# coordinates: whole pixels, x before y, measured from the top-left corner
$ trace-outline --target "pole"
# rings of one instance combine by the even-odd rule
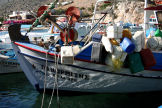
[[[147,10],[144,10],[144,36],[146,36],[147,22],[148,24],[147,19]],[[145,3],[144,8],[147,8],[147,0],[145,0]]]

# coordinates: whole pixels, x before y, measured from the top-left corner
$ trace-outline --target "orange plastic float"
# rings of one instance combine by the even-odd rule
[[[42,6],[38,9],[37,16],[38,17],[40,17],[44,12],[44,11],[48,9],[48,6]]]
[[[69,28],[69,33],[68,35],[68,30],[67,29],[63,29],[64,32],[61,32],[60,35],[62,41],[65,42],[67,38],[67,43],[75,41],[78,37],[78,34],[76,30],[72,28],[70,30]]]

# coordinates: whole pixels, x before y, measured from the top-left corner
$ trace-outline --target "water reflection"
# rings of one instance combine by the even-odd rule
[[[161,105],[162,105],[162,101],[161,100],[162,96],[162,92],[155,92],[153,93],[145,93],[127,94],[96,94],[90,95],[72,96],[60,96],[60,108],[156,108]],[[36,103],[31,107],[36,108],[40,108],[42,100],[42,95],[38,95],[36,101]],[[49,104],[50,99],[50,95],[46,95],[45,97],[44,104],[44,108],[47,108]],[[57,105],[57,99],[55,95],[54,97],[51,106],[53,108],[58,108]]]
[[[161,102],[162,96],[162,92],[152,92],[150,93],[145,93],[125,94],[97,94],[81,95],[69,96],[61,95],[59,96],[60,100],[60,108],[156,108],[161,105],[162,105],[162,100]],[[42,99],[42,94],[39,93],[34,89],[26,78],[23,72],[22,73],[6,74],[4,74],[0,75],[0,108],[39,108],[41,107]],[[52,95],[46,94],[45,96],[44,103],[44,107],[42,108],[48,108],[49,103],[51,96]],[[50,108],[58,108],[57,103],[57,99],[56,94],[53,98]]]
[[[6,107],[4,108],[8,107],[11,108],[9,107],[16,108],[29,108],[35,103],[35,99],[36,97],[39,93],[35,91],[31,85],[30,85],[25,76],[23,72],[22,73],[6,74],[2,74],[0,77],[0,107]]]

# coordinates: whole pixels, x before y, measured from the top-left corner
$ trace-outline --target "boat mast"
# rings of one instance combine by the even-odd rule
[[[146,37],[146,30],[148,27],[147,22],[148,24],[147,17],[147,12],[148,11],[144,10],[144,34]],[[144,8],[147,8],[147,0],[145,0],[145,3]]]

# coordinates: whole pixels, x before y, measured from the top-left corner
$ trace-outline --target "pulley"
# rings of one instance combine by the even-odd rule
[[[48,9],[48,6],[42,6],[38,9],[37,16],[38,17],[40,17],[44,12],[44,11]]]
[[[80,13],[81,15],[79,8],[72,6],[73,7],[69,7],[66,11],[66,15],[68,19],[69,23],[68,21],[69,25],[71,25],[78,21],[80,17]]]

